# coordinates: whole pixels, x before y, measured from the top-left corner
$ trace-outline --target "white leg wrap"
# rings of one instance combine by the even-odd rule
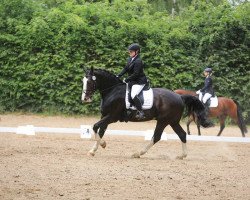
[[[147,154],[147,152],[154,144],[152,139],[151,141],[140,153],[140,155],[144,155],[146,152]]]
[[[186,143],[182,143],[182,153],[183,157],[186,157],[187,155],[187,148]]]
[[[99,134],[96,133],[95,135],[95,139],[96,141],[94,145],[90,151],[91,153],[95,153],[97,150],[99,146],[101,138],[100,140],[100,138]]]

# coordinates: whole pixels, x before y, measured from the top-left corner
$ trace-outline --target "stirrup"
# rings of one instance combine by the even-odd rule
[[[136,118],[140,120],[145,119],[145,115],[143,111],[137,111]]]

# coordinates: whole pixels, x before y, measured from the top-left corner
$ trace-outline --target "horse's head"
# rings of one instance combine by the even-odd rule
[[[124,84],[122,81],[113,74],[103,69],[93,69],[93,67],[91,67],[91,69],[87,71],[84,78],[83,79],[83,84],[82,101],[85,102],[91,102],[91,99],[95,91],[98,90],[104,96],[116,87],[122,84]]]
[[[91,69],[87,71],[86,72],[86,73],[82,81],[83,81],[83,85],[82,98],[81,100],[84,102],[90,102],[93,100],[91,99],[96,89],[96,76],[94,75],[94,71],[92,66]]]

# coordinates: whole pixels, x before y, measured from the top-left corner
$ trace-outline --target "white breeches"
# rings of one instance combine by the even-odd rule
[[[203,97],[202,93],[199,93],[199,100],[201,101],[205,104],[206,103],[208,99],[212,97],[212,95],[208,93],[205,93]]]
[[[145,85],[146,84],[140,85],[135,84],[135,85],[132,86],[131,91],[131,97],[133,100],[135,96],[139,94]]]

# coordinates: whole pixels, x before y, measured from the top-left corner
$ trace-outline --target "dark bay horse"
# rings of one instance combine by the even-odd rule
[[[223,97],[218,97],[218,106],[216,107],[209,108],[209,117],[214,118],[218,118],[220,123],[220,130],[217,136],[220,136],[222,132],[225,127],[225,120],[228,116],[229,117],[237,124],[241,131],[243,137],[245,137],[245,133],[247,133],[247,128],[243,118],[241,110],[239,105],[236,101],[229,98]],[[183,95],[187,94],[195,96],[197,96],[196,92],[195,91],[179,89],[174,91],[178,94]],[[194,116],[190,115],[190,116],[187,123],[187,131],[189,135],[190,133],[189,126],[191,122],[195,120]],[[197,124],[198,134],[201,135],[200,130],[200,126],[198,122]]]
[[[123,82],[113,74],[105,70],[92,68],[87,71],[85,76],[83,79],[83,85],[82,102],[91,102],[91,99],[95,91],[99,91],[101,95],[101,120],[94,124],[93,129],[96,141],[92,149],[87,153],[93,157],[99,146],[106,148],[106,142],[102,139],[109,124],[119,121],[131,121],[135,122],[142,121],[146,121],[156,119],[157,122],[151,142],[143,149],[139,152],[133,154],[133,157],[138,158],[143,155],[156,143],[160,140],[164,129],[168,125],[170,125],[174,131],[179,137],[182,143],[182,155],[177,158],[182,159],[187,156],[186,143],[186,133],[179,124],[181,118],[185,107],[186,106],[190,113],[193,112],[198,116],[199,123],[204,127],[208,127],[212,125],[205,117],[205,110],[203,104],[196,98],[190,95],[185,95],[181,96],[169,90],[161,88],[153,88],[154,102],[152,108],[144,111],[146,119],[140,120],[136,119],[136,111],[132,111],[128,117],[125,105],[125,100],[126,84]]]

